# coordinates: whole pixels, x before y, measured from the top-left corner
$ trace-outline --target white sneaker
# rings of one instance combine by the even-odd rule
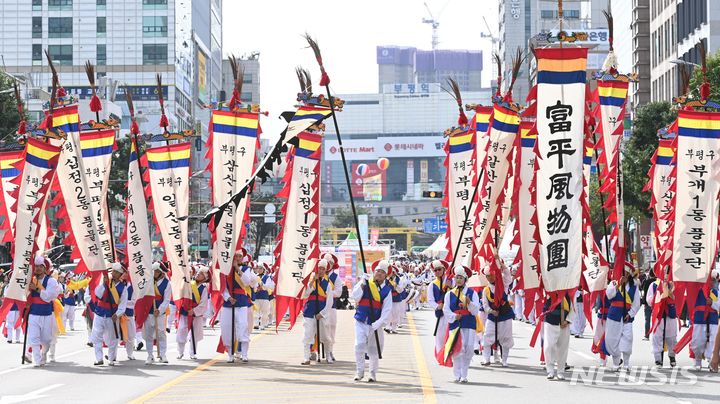
[[[555,376],[552,372],[547,374],[547,378],[548,380],[552,380],[556,377]]]
[[[169,363],[166,357],[160,357],[160,358],[159,362],[165,364]]]
[[[228,353],[228,358],[226,362],[227,363],[233,363],[235,362],[235,358],[232,354]]]
[[[248,357],[247,356],[243,356],[241,360],[243,364],[244,363],[248,363],[249,361]]]
[[[369,378],[368,379],[368,383],[371,383],[376,381],[376,374],[374,372],[370,372]]]
[[[154,360],[154,358],[152,357],[148,357],[145,362],[146,365],[150,365],[153,364]]]
[[[196,360],[197,358],[197,356],[195,355],[190,355],[190,359],[192,360]]]
[[[460,380],[460,384],[461,383],[465,384],[468,383],[468,379],[466,378],[461,378]]]
[[[116,362],[114,360],[110,360],[108,363],[109,366],[115,366]]]
[[[130,355],[126,358],[129,360],[133,361],[135,360],[134,356]]]
[[[360,381],[364,378],[364,374],[362,373],[357,373],[354,378],[353,380],[356,381]]]
[[[565,379],[564,373],[558,373],[556,377],[557,377],[557,380],[562,381],[566,380]]]
[[[184,355],[183,353],[179,353],[176,358],[179,360],[183,359]]]

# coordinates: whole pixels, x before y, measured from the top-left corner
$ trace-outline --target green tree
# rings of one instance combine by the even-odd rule
[[[715,52],[717,53],[708,56],[706,60],[707,68],[707,77],[711,89],[709,99],[716,101],[720,100],[720,52]],[[703,81],[702,72],[700,68],[694,68],[692,76],[689,85],[690,92],[689,93],[689,97],[693,99],[699,99],[699,88]]]
[[[335,216],[332,223],[331,222],[331,227],[342,228],[355,228],[353,216],[352,209],[348,208],[337,208],[335,212]],[[357,215],[368,214],[370,210],[363,208],[357,208]]]
[[[13,89],[12,80],[4,74],[0,74],[0,139],[6,142],[10,142],[15,139],[15,135],[19,121],[19,116],[16,105],[16,101]]]
[[[126,137],[122,137],[117,140],[117,150],[113,153],[110,177],[109,192],[108,198],[111,209],[116,210],[121,210],[125,208],[127,195],[127,188],[126,190],[128,167],[129,163],[130,147],[131,141]]]

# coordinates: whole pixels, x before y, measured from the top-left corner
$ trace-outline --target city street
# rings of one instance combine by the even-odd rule
[[[567,373],[568,381],[546,381],[544,369],[539,366],[539,350],[528,347],[532,325],[514,321],[515,348],[511,350],[510,367],[482,367],[478,356],[473,359],[468,384],[453,383],[451,369],[438,366],[432,356],[434,317],[429,309],[409,313],[407,325],[396,335],[387,335],[377,383],[354,382],[352,311],[340,311],[335,353],[338,360],[335,364],[313,363],[309,366],[300,365],[302,358],[300,342],[302,322],[289,332],[284,324],[277,334],[269,330],[254,333],[250,351],[250,364],[226,364],[224,355],[214,353],[218,336],[217,330],[205,330],[206,338],[199,347],[200,360],[177,360],[173,333],[169,334],[168,365],[144,365],[145,351],[136,353],[136,361],[125,361],[125,351],[119,352],[120,364],[114,367],[94,367],[91,349],[87,347],[84,326],[60,338],[57,348],[57,361],[39,369],[19,365],[20,345],[1,343],[0,348],[0,403],[115,403],[222,402],[255,401],[285,403],[378,402],[484,402],[488,399],[519,403],[531,396],[535,402],[618,402],[689,403],[716,402],[719,378],[713,374],[666,368],[660,372],[668,379],[661,385],[656,377],[650,377],[648,366],[652,361],[649,342],[637,337],[642,335],[642,315],[636,321],[633,359],[633,377],[626,379],[608,370],[601,380],[595,357],[590,353],[591,331],[588,326],[584,339],[571,338],[568,362],[575,367],[582,367],[587,384]],[[679,357],[678,366],[683,367],[691,365],[686,349]],[[697,375],[695,382],[686,375]]]

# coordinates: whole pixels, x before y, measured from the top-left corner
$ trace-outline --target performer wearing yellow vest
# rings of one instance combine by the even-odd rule
[[[543,330],[543,347],[545,355],[547,376],[547,380],[565,380],[564,371],[566,366],[568,353],[570,334],[570,325],[575,319],[576,311],[572,308],[574,298],[567,295],[562,298],[562,300],[550,311],[552,301],[549,297],[545,302],[543,311],[547,313],[544,319]]]
[[[143,325],[143,338],[147,344],[146,348],[148,355],[146,361],[146,365],[152,364],[154,360],[153,347],[153,341],[155,341],[159,349],[159,359],[160,363],[169,363],[166,356],[167,346],[167,338],[165,330],[166,318],[166,313],[171,300],[171,291],[170,282],[166,275],[168,270],[159,262],[153,262],[152,267],[154,273],[155,289],[155,295],[153,305],[149,308],[150,312]]]
[[[209,279],[208,271],[201,269],[196,273],[195,278],[191,283],[192,307],[189,311],[184,307],[180,307],[180,315],[176,337],[176,341],[178,345],[178,354],[177,359],[182,359],[184,355],[186,345],[189,340],[190,344],[190,359],[196,359],[197,351],[197,345],[203,338],[203,325],[205,321],[204,317],[207,310],[208,300],[208,289],[206,284]],[[188,325],[189,317],[192,317],[192,325],[194,335],[190,335],[190,330]]]
[[[444,344],[443,351],[443,359],[452,354],[452,365],[455,382],[466,383],[469,368],[474,352],[476,341],[477,316],[480,305],[477,293],[465,285],[468,278],[473,275],[470,269],[462,265],[458,265],[453,269],[455,286],[444,295],[443,313],[448,325],[447,339]]]
[[[379,357],[378,352],[383,350],[383,332],[377,333],[388,320],[391,314],[392,306],[391,286],[386,282],[387,276],[391,275],[394,269],[388,260],[379,260],[372,265],[373,275],[365,274],[361,275],[353,289],[351,295],[352,300],[356,302],[355,325],[355,347],[356,371],[355,382],[364,379],[365,365],[365,356],[369,356],[369,367],[370,375],[367,382],[374,382],[378,379],[376,375],[379,365]]]
[[[225,279],[226,283],[222,293],[224,301],[220,313],[220,324],[222,341],[228,356],[227,363],[235,362],[234,352],[236,356],[241,358],[244,363],[248,362],[249,338],[251,323],[248,322],[248,311],[252,311],[251,291],[257,282],[257,278],[249,266],[249,260],[244,250],[240,250],[234,256],[232,270]],[[241,347],[237,350],[232,347],[233,343]],[[233,342],[233,327],[235,332]],[[232,322],[234,310],[234,324]]]
[[[606,295],[610,303],[605,328],[605,348],[607,352],[613,359],[613,370],[619,372],[621,365],[628,371],[630,367],[630,357],[632,352],[633,332],[633,320],[641,306],[639,289],[635,282],[636,273],[632,267],[626,265],[624,274],[619,281],[614,280],[607,286]]]
[[[328,272],[328,278],[330,281],[333,292],[333,304],[329,310],[327,320],[326,318],[327,327],[326,332],[328,341],[331,346],[334,346],[337,326],[337,310],[339,299],[342,293],[343,282],[336,270],[339,268],[338,258],[334,255],[330,253],[325,253],[320,256],[329,263]],[[329,363],[335,362],[335,358],[331,350],[326,348],[326,357]]]
[[[446,261],[440,260],[434,260],[430,265],[433,270],[435,278],[433,282],[429,284],[427,293],[430,306],[434,311],[437,323],[437,327],[435,335],[435,353],[436,355],[443,350],[448,326],[447,320],[444,316],[443,311],[445,295],[451,285],[451,279],[445,279],[445,273],[449,265]]]
[[[95,287],[94,294],[97,299],[94,305],[94,314],[91,341],[94,345],[95,357],[95,365],[103,365],[103,341],[108,347],[108,358],[110,366],[114,366],[116,360],[117,348],[119,340],[120,328],[116,321],[125,313],[127,302],[127,296],[126,285],[120,279],[125,270],[120,263],[116,262],[112,264],[111,275],[111,279],[106,279]]]
[[[331,287],[331,283],[327,276],[327,270],[331,264],[327,261],[321,258],[317,263],[315,272],[311,275],[305,288],[302,297],[305,301],[303,309],[303,314],[304,334],[302,339],[304,360],[301,365],[310,365],[311,347],[317,340],[317,333],[319,333],[319,341],[325,345],[326,352],[332,353],[332,343],[327,337],[327,321],[333,302],[333,290]],[[332,363],[329,356],[325,355],[328,363]]]
[[[56,280],[46,274],[47,265],[46,260],[43,256],[36,256],[34,260],[33,278],[28,286],[30,293],[28,300],[30,305],[27,329],[27,333],[28,343],[32,349],[33,362],[35,367],[44,366],[47,361],[47,353],[53,338],[53,323],[56,321],[53,315],[53,303],[61,291]]]

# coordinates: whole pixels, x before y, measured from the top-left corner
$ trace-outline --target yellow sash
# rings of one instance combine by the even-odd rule
[[[62,315],[64,308],[62,304],[59,299],[53,300],[53,315],[55,318],[58,327],[58,331],[60,335],[66,334],[65,333],[64,323],[62,319]]]
[[[109,286],[109,291],[112,296],[115,303],[115,304],[119,304],[120,302],[120,298],[117,290],[116,285],[113,281],[111,281]]]
[[[67,288],[73,291],[77,291],[88,286],[91,278],[87,278],[79,281],[71,280],[67,286]]]
[[[494,303],[494,299],[491,294],[489,285],[488,287],[487,285],[484,290],[485,297],[487,298],[488,302],[493,303]]]
[[[249,297],[250,295],[251,297],[252,293],[251,288],[243,283],[240,276],[237,272],[234,272],[234,276],[235,282],[241,286]]]
[[[120,327],[122,334],[123,339],[127,344],[128,338],[128,332],[127,321],[128,321],[127,317],[125,314],[121,315],[119,319]]]
[[[198,286],[196,281],[191,281],[190,285],[194,300],[195,303],[199,305],[201,298]]]
[[[368,284],[372,299],[373,300],[379,302],[381,301],[380,293],[377,284],[373,281],[369,281]]]

